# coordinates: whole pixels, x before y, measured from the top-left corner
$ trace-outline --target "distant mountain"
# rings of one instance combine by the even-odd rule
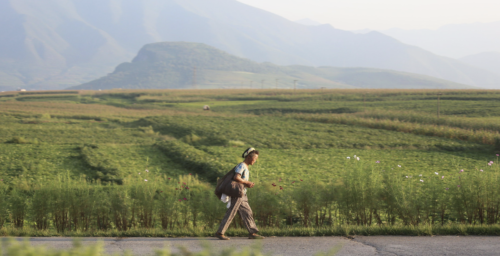
[[[453,58],[458,58],[483,52],[494,51],[500,52],[500,21],[496,21],[498,22],[465,24],[447,25],[435,30],[424,29],[418,30],[414,30],[392,29],[379,31],[398,40],[404,43],[420,47],[436,54]]]
[[[365,34],[373,31],[375,30],[367,29],[362,29],[360,30],[352,30],[351,32],[355,33],[356,34]]]
[[[297,20],[295,21],[296,23],[308,26],[315,26],[322,25],[322,23],[316,21],[308,18],[304,18],[304,19]]]
[[[488,70],[499,75],[500,75],[500,52],[484,52],[479,54],[471,55],[458,59],[461,61],[470,65],[478,67],[483,69]]]
[[[115,88],[132,89],[161,88],[211,88],[293,88],[293,80],[300,80],[299,88],[416,88],[472,88],[468,86],[426,76],[386,70],[363,68],[345,68],[294,66],[279,66],[269,63],[259,63],[231,55],[225,52],[204,44],[180,42],[166,42],[145,45],[131,63],[123,63],[118,66],[113,73],[94,81],[70,88],[71,89],[111,89]],[[196,66],[196,73],[195,80],[193,80],[195,70]]]
[[[89,20],[99,21],[84,15],[82,12],[90,13],[95,12],[97,17],[104,6],[100,6],[97,1],[68,1],[46,0],[42,1],[30,0],[0,0],[0,63],[0,71],[11,78],[4,80],[0,80],[0,86],[15,87],[23,87],[37,89],[60,89],[99,77],[106,73],[111,72],[116,64],[130,58],[134,55],[126,50],[112,37],[104,31],[94,26]]]
[[[377,32],[358,34],[336,29],[329,25],[305,26],[265,11],[246,5],[234,0],[155,0],[141,1],[107,0],[0,0],[0,71],[13,78],[0,82],[1,86],[16,87],[20,84],[27,89],[60,89],[95,79],[113,71],[113,67],[132,58],[144,44],[166,41],[182,41],[203,43],[223,50],[231,54],[260,62],[267,61],[281,65],[298,65],[379,68],[421,74],[479,87],[493,87],[499,85],[500,77],[490,72],[464,64],[456,60],[435,55],[422,49],[404,44],[390,37]]]

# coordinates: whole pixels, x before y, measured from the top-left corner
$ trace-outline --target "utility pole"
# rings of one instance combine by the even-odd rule
[[[294,90],[296,90],[296,85],[298,80],[294,80]]]
[[[265,88],[264,87],[264,81],[266,80],[262,80],[261,83],[261,89]]]
[[[440,116],[440,96],[443,94],[439,93],[438,92],[437,105],[437,117],[439,120]]]
[[[195,65],[193,68],[193,88],[195,89],[197,88],[196,81],[196,73],[197,69]]]

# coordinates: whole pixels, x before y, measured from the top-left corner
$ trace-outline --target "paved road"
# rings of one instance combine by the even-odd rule
[[[371,237],[356,237],[354,240],[365,245],[375,247],[377,254],[375,255],[393,256],[434,255],[443,255],[472,256],[478,255],[485,256],[496,256],[500,255],[500,237],[484,236],[445,236],[423,237],[384,236],[375,236]]]
[[[284,237],[268,238],[260,242],[264,252],[274,255],[294,256],[305,255],[313,255],[319,252],[326,252],[337,245],[342,244],[342,249],[335,255],[354,255],[358,256],[371,255],[395,256],[422,255],[500,255],[500,237],[468,237],[446,236],[423,237],[380,236],[366,237],[359,236],[352,239],[341,237]],[[202,249],[201,242],[205,241],[212,247],[217,250],[231,247],[240,248],[252,246],[255,241],[243,238],[233,238],[229,241],[221,241],[214,238],[122,238],[85,238],[80,240],[85,244],[94,243],[99,240],[104,241],[106,252],[111,253],[121,253],[129,251],[136,255],[153,255],[155,250],[163,248],[168,245],[172,248],[172,252],[177,252],[179,247],[185,247],[192,251],[198,251]],[[36,246],[43,245],[51,248],[68,249],[72,246],[72,238],[30,238],[31,244]]]

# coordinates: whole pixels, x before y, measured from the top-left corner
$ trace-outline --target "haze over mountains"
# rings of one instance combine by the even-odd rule
[[[363,68],[347,68],[292,66],[278,66],[271,63],[258,63],[232,55],[205,44],[180,42],[146,44],[132,62],[121,63],[114,72],[102,78],[69,89],[108,89],[119,88],[126,89],[139,88],[143,89],[150,88],[197,88],[294,88],[294,80],[300,81],[297,88],[400,88],[427,89],[472,88],[468,86],[422,75],[386,70]],[[197,67],[195,77],[193,67]]]
[[[418,30],[406,30],[397,28],[379,31],[394,38],[404,43],[420,47],[436,54],[453,58],[459,58],[484,52],[488,52],[495,51],[500,52],[500,21],[487,23],[459,24],[447,25],[435,30],[426,29]]]
[[[145,44],[167,41],[180,41],[204,43],[240,57],[244,57],[259,62],[270,62],[280,65],[296,65],[380,68],[422,74],[465,84],[488,88],[500,88],[500,76],[486,70],[468,65],[453,59],[439,56],[417,47],[404,44],[395,39],[377,32],[358,34],[333,28],[329,25],[309,26],[301,25],[265,11],[246,5],[234,0],[161,0],[139,1],[111,0],[43,0],[0,0],[0,87],[5,88],[23,87],[41,89],[62,89],[95,79],[113,71],[115,66],[132,58]]]
[[[309,18],[305,18],[303,19],[297,20],[295,21],[296,23],[308,26],[316,26],[321,25],[323,24],[319,22],[311,19]]]
[[[478,54],[470,55],[459,59],[462,61],[462,62],[488,70],[499,75],[500,75],[500,51],[498,52],[483,52]]]

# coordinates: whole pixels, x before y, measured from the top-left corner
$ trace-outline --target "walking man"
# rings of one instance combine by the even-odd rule
[[[237,198],[232,197],[230,206],[227,210],[225,215],[216,234],[216,237],[222,240],[229,240],[229,238],[223,235],[231,223],[237,212],[239,213],[249,233],[249,239],[261,239],[265,237],[255,234],[259,231],[257,228],[254,220],[252,211],[248,203],[247,192],[247,188],[254,188],[254,183],[249,181],[249,166],[255,164],[260,153],[253,148],[248,148],[242,155],[244,161],[237,165],[235,169],[235,175],[233,180],[245,185],[245,192],[243,197]]]

